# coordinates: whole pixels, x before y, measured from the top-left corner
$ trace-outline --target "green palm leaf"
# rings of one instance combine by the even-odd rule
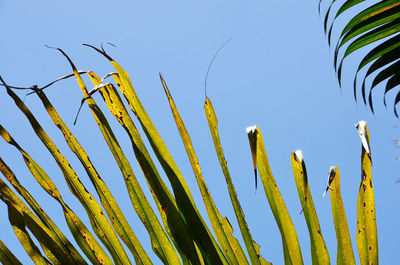
[[[385,97],[387,92],[391,91],[399,85],[400,81],[400,71],[398,65],[400,58],[400,0],[383,0],[383,1],[368,3],[366,8],[351,18],[343,28],[337,40],[334,56],[334,63],[338,76],[339,84],[341,84],[341,76],[344,59],[365,46],[369,51],[363,58],[356,71],[354,83],[354,96],[357,100],[357,78],[359,71],[367,67],[367,71],[363,78],[361,88],[362,96],[364,103],[369,105],[372,112],[374,112],[372,97],[372,89],[378,84],[387,80],[385,90],[384,103],[386,107],[386,101]],[[331,42],[332,30],[338,17],[359,6],[365,0],[348,0],[343,2],[338,7],[336,1],[331,1],[330,5],[325,14],[324,25],[325,31],[328,35],[328,41]],[[376,75],[369,89],[369,93],[366,92],[366,78],[374,73]],[[400,91],[397,91],[394,102],[394,112],[397,117],[398,115],[395,107],[400,100]]]

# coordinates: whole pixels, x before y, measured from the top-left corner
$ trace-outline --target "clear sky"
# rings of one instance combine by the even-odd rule
[[[365,119],[370,129],[380,257],[381,264],[392,264],[392,260],[399,260],[400,204],[399,185],[393,183],[399,176],[400,162],[396,160],[400,153],[393,142],[400,137],[399,121],[392,112],[393,93],[388,95],[388,110],[382,104],[383,86],[375,89],[375,116],[360,102],[356,103],[353,98],[352,83],[355,67],[365,50],[351,57],[344,66],[343,87],[340,91],[332,65],[333,59],[323,31],[323,22],[317,13],[318,0],[308,1],[203,1],[196,3],[189,1],[22,1],[0,0],[0,73],[7,83],[17,86],[43,85],[71,71],[67,61],[56,51],[45,48],[44,44],[60,47],[69,55],[79,69],[96,71],[101,77],[114,69],[102,56],[80,44],[88,43],[98,46],[104,41],[113,42],[117,47],[106,46],[107,52],[129,72],[137,93],[186,178],[201,212],[207,215],[192,171],[157,74],[162,72],[190,134],[209,188],[222,214],[228,217],[234,229],[234,234],[241,240],[240,234],[230,202],[224,178],[216,156],[203,109],[204,97],[204,79],[209,62],[220,45],[228,39],[233,38],[216,58],[208,78],[208,93],[219,119],[220,134],[228,165],[252,235],[261,248],[262,257],[276,264],[283,264],[282,246],[279,232],[262,188],[255,192],[251,155],[245,128],[256,123],[263,135],[272,171],[296,227],[305,263],[311,264],[308,232],[299,201],[290,163],[290,153],[302,149],[307,168],[309,183],[332,263],[336,262],[336,241],[329,197],[322,198],[330,165],[338,165],[341,176],[341,189],[356,258],[356,200],[360,177],[361,142],[353,124]],[[75,80],[68,80],[46,89],[47,94],[67,124],[88,152],[97,169],[116,196],[151,258],[159,263],[150,248],[148,236],[132,208],[120,174],[87,106],[83,107],[76,127],[72,124],[82,96]],[[4,90],[0,88],[0,122],[23,148],[47,171],[63,194],[64,199],[78,212],[83,213],[83,209],[69,192],[64,179],[54,160],[35,136],[32,129]],[[4,141],[0,141],[0,155],[53,218],[72,240],[58,204],[40,189],[26,169],[18,152]],[[37,116],[91,192],[95,193],[80,164],[67,147],[61,134],[53,125],[36,96],[26,97],[25,102]],[[32,263],[15,237],[8,220],[5,204],[0,202],[0,237],[25,265]],[[109,114],[104,110],[113,125],[143,187],[148,194],[148,188],[134,158],[129,139]],[[100,103],[102,98],[98,95],[94,98]]]

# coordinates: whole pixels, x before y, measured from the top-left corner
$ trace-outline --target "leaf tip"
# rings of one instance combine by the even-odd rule
[[[296,159],[297,157],[296,161],[297,159],[301,164],[303,161],[303,155],[301,150],[300,149],[294,152]]]
[[[257,130],[257,126],[255,125],[251,126],[246,127],[246,133],[248,134],[253,133]]]

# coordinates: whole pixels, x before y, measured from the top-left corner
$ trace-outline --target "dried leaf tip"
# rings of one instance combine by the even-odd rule
[[[255,124],[254,126],[250,126],[246,128],[247,135],[248,134],[253,133],[257,130],[257,126]]]
[[[296,151],[295,150],[295,154],[299,162],[302,163],[303,161],[303,155],[301,150],[300,149]]]
[[[369,141],[367,133],[367,125],[365,121],[359,121],[355,126],[360,137],[362,144],[363,147],[370,158],[371,160],[371,157]]]
[[[333,190],[330,186],[333,181],[336,174],[336,169],[335,169],[336,167],[335,166],[331,166],[328,173],[328,177],[327,186],[323,194],[323,197],[325,197],[327,192],[329,191],[329,189]]]
[[[257,189],[257,127],[255,124],[254,126],[250,126],[246,128],[247,136],[248,134],[249,142],[250,146],[252,155],[253,165],[255,180],[255,189]]]
[[[356,128],[358,129],[360,127],[364,128],[365,131],[366,122],[362,120],[360,121],[356,124],[355,125]]]

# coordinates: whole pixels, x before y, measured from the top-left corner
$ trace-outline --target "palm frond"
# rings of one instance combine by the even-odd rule
[[[354,96],[357,101],[357,78],[359,73],[362,69],[367,68],[366,73],[362,79],[361,92],[364,104],[368,104],[372,112],[374,112],[372,97],[372,89],[378,84],[387,79],[384,96],[384,103],[386,107],[386,93],[397,87],[400,83],[400,65],[400,0],[393,0],[371,1],[365,4],[365,0],[348,0],[343,2],[332,1],[325,14],[324,25],[325,31],[328,36],[329,45],[331,44],[333,27],[337,24],[336,21],[340,16],[360,6],[361,2],[366,7],[360,12],[351,17],[338,36],[334,56],[334,65],[337,72],[339,83],[341,85],[343,62],[346,57],[364,47],[371,50],[363,57],[356,71],[354,82]],[[366,93],[366,78],[374,73],[376,78],[373,80],[368,93]],[[400,102],[400,91],[397,91],[394,102],[394,112],[397,117],[396,104]]]

